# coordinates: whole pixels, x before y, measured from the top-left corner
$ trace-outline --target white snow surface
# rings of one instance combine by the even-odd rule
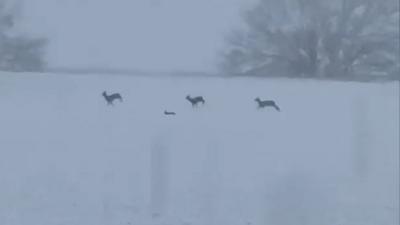
[[[206,78],[74,75],[48,74],[17,74],[0,72],[0,225],[267,225],[399,225],[399,83],[363,83],[276,79],[236,78]],[[255,97],[275,100],[282,112],[271,109],[257,110]],[[101,94],[104,90],[121,94],[124,101],[108,107]],[[187,94],[204,96],[206,103],[194,109],[185,98]],[[177,112],[177,116],[164,116],[164,110]]]

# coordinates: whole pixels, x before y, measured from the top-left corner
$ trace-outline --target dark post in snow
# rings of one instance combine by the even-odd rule
[[[150,198],[151,216],[154,218],[158,218],[164,214],[167,202],[168,176],[168,150],[162,140],[156,139],[152,145],[151,149],[150,164],[151,176],[150,180],[151,190],[150,194],[151,194]]]
[[[220,224],[218,220],[219,220],[218,211],[219,207],[220,185],[221,176],[220,175],[220,150],[220,145],[217,138],[212,138],[209,142],[206,147],[205,152],[203,168],[204,197],[203,200],[204,219],[204,223],[212,225]]]
[[[353,127],[354,131],[354,156],[353,154],[354,159],[353,164],[354,162],[354,171],[356,178],[362,181],[368,176],[369,168],[369,153],[370,155],[369,147],[372,141],[370,138],[368,122],[368,107],[366,100],[361,97],[357,97],[354,102],[354,112],[353,118],[354,116],[353,122],[354,121]]]

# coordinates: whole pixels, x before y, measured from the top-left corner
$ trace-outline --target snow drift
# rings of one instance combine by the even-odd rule
[[[159,224],[226,225],[265,224],[288,225],[298,224],[361,225],[394,225],[399,223],[399,125],[399,83],[366,84],[355,83],[233,78],[155,78],[120,76],[86,76],[0,73],[0,82],[0,224],[9,225],[82,225]],[[263,99],[274,99],[281,108],[281,113],[271,109],[257,110],[254,100],[257,96]],[[107,105],[101,94],[104,90],[121,93],[125,101],[112,107]],[[206,104],[195,109],[184,99],[187,94],[204,96]],[[177,116],[164,116],[164,110],[175,111]]]

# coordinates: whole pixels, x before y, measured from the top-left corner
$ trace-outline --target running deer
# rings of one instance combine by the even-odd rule
[[[176,115],[176,113],[174,112],[170,112],[165,110],[164,113],[166,115]]]
[[[114,100],[118,99],[121,103],[123,101],[121,95],[118,93],[116,93],[109,95],[108,96],[105,90],[102,94],[106,101],[107,101],[108,105],[113,105]]]
[[[280,111],[280,109],[277,105],[273,100],[263,100],[262,102],[258,96],[255,100],[258,104],[258,108],[273,107],[278,111]]]
[[[193,98],[189,95],[187,95],[186,98],[192,105],[192,107],[197,106],[200,101],[203,104],[205,104],[205,101],[203,97],[201,96],[193,97]]]

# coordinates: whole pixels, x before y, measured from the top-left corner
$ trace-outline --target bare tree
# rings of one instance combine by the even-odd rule
[[[46,39],[40,38],[32,38],[21,35],[17,35],[13,30],[15,26],[16,15],[14,15],[6,0],[0,0],[0,70],[13,71],[39,71],[43,70],[45,66],[44,55],[45,47],[47,43]]]
[[[234,32],[227,38],[228,49],[224,54],[222,68],[226,73],[237,75],[282,76],[335,78],[348,79],[376,76],[395,77],[399,72],[399,4],[397,0],[384,0],[380,1],[368,0],[261,0],[255,7],[244,15],[245,28]]]

